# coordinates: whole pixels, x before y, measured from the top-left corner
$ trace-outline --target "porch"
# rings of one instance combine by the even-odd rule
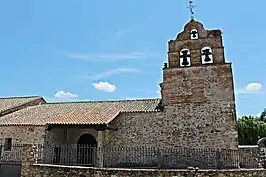
[[[106,135],[107,131],[115,131],[116,129],[110,127],[104,124],[95,125],[49,125],[47,129],[43,145],[38,145],[38,151],[42,153],[38,153],[38,159],[42,159],[43,163],[56,164],[81,165],[84,166],[96,166],[103,167],[102,160],[103,156],[102,151],[107,137]]]

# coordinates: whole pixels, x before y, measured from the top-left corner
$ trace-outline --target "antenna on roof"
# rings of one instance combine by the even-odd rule
[[[191,20],[195,19],[194,18],[194,8],[197,6],[195,6],[193,1],[191,0],[189,2],[188,10],[189,8]]]

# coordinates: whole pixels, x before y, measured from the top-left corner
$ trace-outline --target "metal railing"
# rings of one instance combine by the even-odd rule
[[[258,168],[258,154],[250,153],[242,153],[237,150],[229,150],[207,149],[187,149],[183,148],[169,149],[145,148],[109,148],[104,151],[104,167],[120,167],[143,168],[150,168],[175,169],[186,169],[191,166],[200,168],[201,169],[223,169],[248,168]]]
[[[145,168],[168,169],[186,169],[189,167],[197,167],[201,169],[223,169],[246,168],[257,168],[262,167],[266,168],[266,149],[256,148],[251,149],[227,150],[213,149],[209,148],[205,149],[197,149],[175,148],[171,149],[167,148],[145,147],[119,147],[115,148],[111,147],[105,148],[94,147],[87,145],[73,145],[58,145],[48,146],[38,145],[34,154],[35,163],[39,163],[63,165],[86,166],[97,166],[100,160],[104,167],[127,168]],[[27,145],[21,144],[14,144],[10,145],[0,145],[0,163],[22,164],[23,147]]]
[[[45,147],[41,145],[40,144],[37,148],[36,161],[38,163],[54,164],[61,165],[69,165],[90,166],[96,166],[97,149],[98,148],[86,145],[65,145],[47,146]]]
[[[23,147],[26,145],[20,144],[12,144],[8,145],[0,145],[0,163],[3,164],[21,164],[22,162],[22,157]]]
[[[97,166],[97,162],[102,159],[104,167],[127,168],[142,168],[177,169],[186,169],[191,166],[200,168],[201,169],[224,169],[247,168],[259,168],[259,153],[251,151],[232,150],[206,149],[187,149],[183,148],[167,149],[166,148],[160,149],[153,147],[136,147],[102,148],[93,147],[86,145],[57,145],[55,146],[39,146],[36,157],[36,163],[40,163],[64,165],[89,166]]]

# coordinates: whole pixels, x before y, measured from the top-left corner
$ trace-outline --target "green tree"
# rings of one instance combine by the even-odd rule
[[[263,112],[261,114],[258,119],[261,121],[262,121],[266,122],[266,107]]]
[[[239,118],[237,121],[238,134],[239,140],[239,144],[244,145],[256,145],[258,140],[263,137],[266,137],[266,123],[259,118],[258,118],[251,116],[246,116]]]

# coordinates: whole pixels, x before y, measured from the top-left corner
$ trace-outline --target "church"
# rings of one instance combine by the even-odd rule
[[[60,145],[88,145],[100,149],[122,147],[126,148],[143,147],[172,149],[177,148],[208,148],[232,150],[238,150],[238,136],[236,128],[236,114],[232,64],[225,61],[224,49],[221,29],[207,30],[201,22],[191,19],[183,28],[176,38],[168,41],[168,62],[163,65],[163,79],[160,85],[162,98],[133,100],[104,101],[64,102],[48,103],[42,96],[0,98],[0,142],[5,145],[18,144],[41,144],[50,147]]]

